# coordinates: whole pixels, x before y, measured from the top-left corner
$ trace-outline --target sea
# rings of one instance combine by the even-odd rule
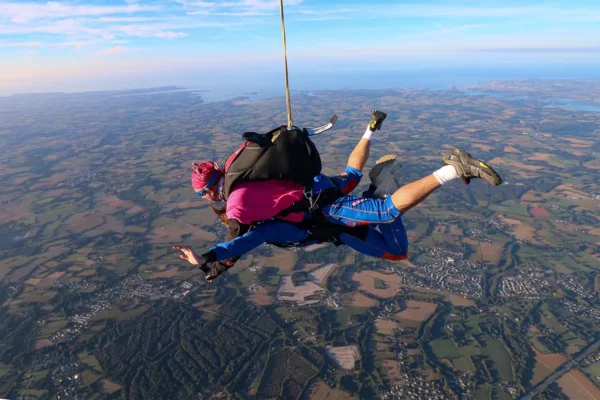
[[[312,72],[294,71],[289,77],[291,94],[324,90],[363,89],[416,88],[434,90],[447,90],[453,86],[472,85],[493,81],[539,79],[600,79],[600,68],[584,67],[563,67],[558,66],[542,68],[494,69],[451,69],[381,70],[373,69],[357,71],[330,71]],[[269,73],[261,74],[256,72],[247,76],[241,75],[230,76],[219,79],[210,79],[200,76],[191,79],[188,83],[181,86],[200,96],[204,103],[218,102],[240,97],[250,100],[255,100],[285,96],[285,87],[283,73]],[[567,99],[551,99],[552,103],[547,107],[562,107],[588,111],[600,112],[600,98],[598,98],[598,106],[580,103]],[[505,96],[498,93],[475,91],[467,91],[467,94]]]
[[[367,62],[363,65],[355,68],[351,66],[314,69],[290,68],[289,83],[291,94],[324,90],[412,88],[435,90],[449,89],[453,86],[473,85],[492,81],[538,79],[600,79],[600,68],[596,65],[572,65],[552,64],[544,65],[488,67],[446,67],[442,66],[422,68],[410,67],[389,67],[382,63]],[[171,86],[176,86],[178,91],[188,91],[198,96],[202,103],[220,102],[242,97],[248,100],[257,100],[285,96],[285,89],[283,69],[274,65],[270,70],[240,67],[234,70],[224,70],[204,72],[194,71],[178,74],[176,78],[171,77],[146,77],[114,79],[107,83],[101,82],[90,83],[77,80],[53,84],[44,89],[29,90],[25,85],[18,93],[45,92],[61,92],[70,93],[88,91],[123,90]],[[584,111],[600,111],[600,98],[597,104],[581,104],[569,99],[552,99],[547,107],[562,107],[580,109]],[[502,96],[502,94],[471,91],[472,95],[491,95]],[[0,96],[7,96],[16,92],[3,90],[0,86]]]

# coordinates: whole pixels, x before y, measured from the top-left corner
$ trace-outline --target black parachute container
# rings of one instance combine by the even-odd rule
[[[225,164],[225,178],[223,190],[224,199],[228,198],[235,185],[242,182],[259,181],[274,179],[287,180],[309,188],[312,184],[314,177],[321,173],[322,166],[320,156],[317,149],[306,130],[293,127],[289,129],[285,126],[281,126],[264,134],[259,134],[255,132],[247,132],[242,135],[246,142],[228,158]]]

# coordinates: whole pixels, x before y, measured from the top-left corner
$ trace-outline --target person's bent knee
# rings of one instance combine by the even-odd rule
[[[393,222],[402,215],[402,213],[394,204],[391,196],[389,196],[385,199],[384,204],[384,213],[385,222],[387,223],[391,223]]]

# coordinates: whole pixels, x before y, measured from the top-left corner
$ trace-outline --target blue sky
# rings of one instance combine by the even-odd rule
[[[278,0],[144,0],[10,1],[0,0],[0,92],[43,90],[53,81],[53,88],[60,89],[60,82],[92,82],[157,77],[156,84],[167,83],[197,71],[241,71],[245,69],[280,68],[282,50]],[[532,1],[431,1],[284,0],[290,68],[298,70],[380,68],[400,65],[417,68],[456,65],[481,66],[527,63],[556,63],[600,66],[600,0],[542,2]]]

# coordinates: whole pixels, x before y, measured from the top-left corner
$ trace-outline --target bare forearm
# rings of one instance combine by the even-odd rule
[[[362,172],[362,171],[368,160],[370,149],[371,144],[370,140],[362,138],[352,152],[348,160],[347,165],[357,170]]]

